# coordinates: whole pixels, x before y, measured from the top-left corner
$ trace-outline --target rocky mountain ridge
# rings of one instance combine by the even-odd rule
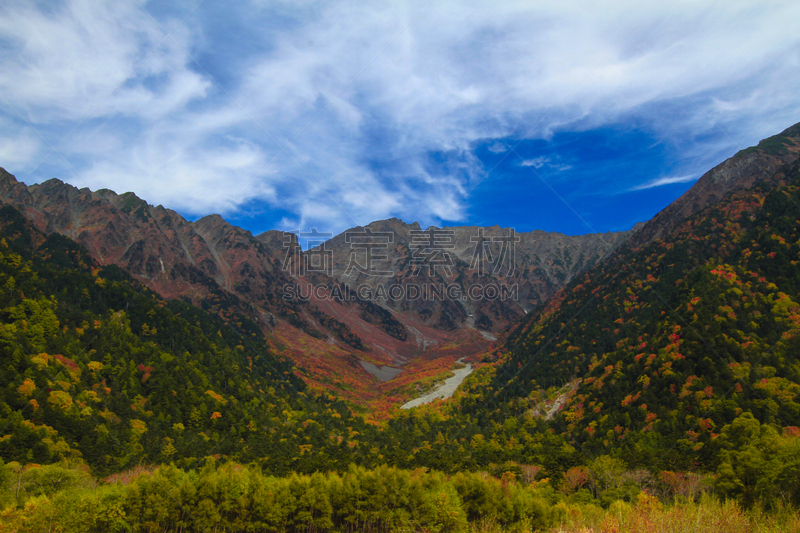
[[[629,238],[633,231],[573,236],[544,231],[516,232],[513,228],[464,226],[422,229],[417,222],[409,224],[395,218],[349,229],[310,251],[318,254],[328,253],[331,261],[331,276],[350,287],[368,287],[388,309],[400,312],[410,312],[441,329],[472,327],[491,333],[499,332],[548,299],[576,275],[595,265]],[[441,299],[430,296],[435,287],[445,287],[451,294]],[[361,241],[372,239],[372,263],[367,266],[367,253]],[[407,298],[415,286],[421,289],[418,298]],[[406,298],[392,298],[393,292]]]
[[[80,189],[55,179],[28,186],[0,169],[0,202],[16,207],[40,232],[64,234],[87,248],[98,263],[118,265],[164,298],[181,298],[230,320],[234,310],[255,319],[276,351],[293,359],[308,382],[334,391],[344,386],[353,401],[387,394],[374,388],[377,374],[367,371],[372,367],[397,368],[416,360],[455,359],[484,352],[497,332],[524,315],[525,311],[545,300],[573,276],[598,261],[627,238],[628,233],[573,237],[539,232],[520,234],[514,269],[501,272],[491,272],[504,243],[493,240],[509,232],[500,228],[447,228],[453,245],[451,271],[410,274],[415,252],[412,240],[420,238],[421,227],[394,219],[374,222],[365,228],[391,232],[395,253],[385,261],[398,275],[372,279],[344,273],[354,249],[342,233],[325,243],[333,258],[331,271],[294,272],[286,260],[294,252],[296,261],[305,262],[307,252],[298,249],[296,236],[273,230],[256,236],[214,214],[192,222],[164,206],[152,206],[132,193],[117,194],[109,190]],[[519,286],[514,299],[503,301],[487,299],[480,301],[446,297],[431,301],[383,301],[370,295],[349,294],[347,299],[332,298],[331,286],[374,287],[383,282],[402,285],[428,283],[458,286],[464,295],[477,282]],[[482,232],[488,254],[476,265],[471,256],[479,243],[473,239]],[[295,298],[286,298],[287,285],[328,287],[311,293],[300,291]],[[423,367],[407,371],[425,373]]]

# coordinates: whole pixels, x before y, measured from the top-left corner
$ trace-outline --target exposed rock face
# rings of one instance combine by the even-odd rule
[[[684,219],[705,208],[718,202],[729,193],[750,188],[759,179],[777,180],[776,171],[785,164],[795,162],[800,156],[800,124],[796,124],[779,134],[762,141],[756,146],[741,151],[704,174],[689,190],[646,223],[631,239],[630,244],[641,245],[667,235]]]
[[[294,314],[301,327],[310,325],[302,317],[308,310],[304,302],[287,302],[281,298],[283,285],[292,281],[281,269],[278,249],[262,244],[247,231],[229,224],[218,215],[207,216],[195,222],[188,221],[177,213],[160,206],[151,206],[131,193],[118,195],[108,190],[91,191],[73,187],[54,179],[28,188],[6,172],[0,173],[0,199],[19,208],[43,232],[56,232],[69,236],[84,246],[103,264],[116,264],[165,297],[185,297],[197,304],[213,295],[228,293],[239,297],[232,304],[258,318],[251,305],[279,316]]]
[[[331,253],[333,277],[352,288],[368,287],[381,305],[400,312],[414,314],[427,324],[446,330],[469,326],[496,333],[537,305],[545,301],[577,274],[594,265],[628,238],[632,231],[626,232],[574,236],[538,231],[519,233],[497,226],[485,228],[470,226],[421,229],[418,223],[407,224],[395,218],[351,229],[331,239],[310,253]],[[444,298],[436,298],[433,292],[436,287],[446,287]],[[367,240],[372,244],[370,262],[364,244]],[[419,298],[408,298],[419,291]]]

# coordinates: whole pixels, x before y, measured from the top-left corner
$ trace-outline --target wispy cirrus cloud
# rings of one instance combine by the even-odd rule
[[[531,167],[538,169],[545,167],[561,172],[571,169],[573,167],[568,164],[557,163],[552,160],[552,158],[545,156],[539,156],[539,157],[528,159],[524,159],[520,161],[519,166],[526,167]]]
[[[692,182],[697,180],[697,175],[685,175],[683,176],[669,176],[656,179],[633,187],[628,190],[632,191],[643,190],[668,185]]]
[[[541,156],[536,158],[523,160],[519,164],[521,166],[526,167],[541,168],[546,164],[550,162],[550,158],[545,156]]]
[[[445,0],[378,3],[359,1],[286,3],[264,1],[226,5],[193,2],[147,3],[71,0],[57,6],[7,5],[0,8],[0,114],[0,139],[17,139],[18,146],[0,151],[1,164],[31,182],[58,176],[77,185],[135,191],[144,198],[197,216],[216,211],[242,218],[276,209],[274,223],[337,230],[393,215],[427,224],[468,220],[472,189],[490,172],[474,152],[479,145],[500,156],[517,157],[508,150],[522,139],[548,139],[556,132],[624,124],[643,129],[687,156],[676,178],[662,178],[638,185],[642,177],[624,176],[620,188],[652,188],[695,174],[727,154],[781,129],[800,118],[800,97],[793,88],[800,84],[800,37],[792,25],[800,16],[797,2],[755,2],[648,4],[629,2],[539,4],[523,2],[462,4]],[[569,165],[531,158],[519,164],[565,171]],[[51,154],[46,144],[57,149],[70,164]],[[25,130],[28,123],[44,140]]]

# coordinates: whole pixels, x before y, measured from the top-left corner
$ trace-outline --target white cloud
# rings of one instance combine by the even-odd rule
[[[0,68],[4,73],[0,86],[4,100],[21,112],[33,123],[43,123],[55,120],[82,120],[94,111],[99,115],[124,114],[153,119],[180,108],[192,99],[204,96],[210,83],[187,67],[187,59],[177,44],[164,36],[157,25],[134,2],[104,2],[97,0],[76,0],[41,11],[34,4],[10,3],[0,9],[0,32],[6,45],[0,57]],[[187,47],[192,36],[181,26],[171,38]],[[160,89],[148,88],[152,84],[158,85]]]
[[[119,192],[132,191],[149,202],[192,214],[231,213],[253,198],[260,198],[266,201],[276,201],[276,188],[265,180],[277,171],[276,167],[268,162],[263,149],[252,142],[237,138],[227,137],[210,146],[204,145],[203,139],[193,135],[191,128],[168,128],[160,125],[151,129],[146,137],[131,145],[126,145],[124,139],[108,140],[108,133],[94,135],[119,148],[108,153],[93,152],[90,164],[76,176],[69,176],[66,180],[80,187],[100,188],[107,187]]]
[[[135,191],[146,200],[197,214],[238,211],[254,200],[292,212],[291,222],[335,230],[395,215],[427,225],[445,220],[465,220],[471,190],[486,173],[473,151],[479,143],[500,154],[520,138],[547,138],[562,128],[589,129],[633,118],[657,138],[681,146],[697,171],[734,145],[744,147],[800,118],[800,46],[794,23],[800,16],[800,3],[741,1],[712,4],[689,1],[655,4],[627,1],[550,3],[422,1],[379,3],[360,1],[288,3],[256,2],[210,13],[202,6],[167,40],[159,27],[135,3],[74,0],[42,12],[32,4],[0,7],[0,70],[0,96],[56,145],[98,105],[94,115],[59,148],[79,172],[80,185]],[[29,148],[0,164],[17,165],[23,174],[35,167],[33,143],[21,140]],[[521,164],[566,171],[569,165],[533,157]],[[0,137],[13,138],[21,124],[0,125]],[[160,26],[170,31],[178,22],[155,14]],[[175,6],[175,16],[183,18],[194,5]],[[3,106],[0,111],[13,121],[15,114]],[[669,184],[656,179],[646,187]],[[184,49],[204,66],[199,69]]]
[[[28,127],[18,127],[12,122],[0,118],[0,166],[9,169],[20,166],[27,166],[34,162],[36,157],[40,153],[41,141]]]
[[[39,140],[28,134],[21,135],[12,137],[0,136],[0,159],[3,165],[9,166],[23,165],[32,161],[34,156],[39,150],[40,145]]]
[[[507,151],[508,149],[503,143],[496,141],[495,140],[487,149],[490,151],[494,153],[503,153]]]
[[[659,178],[646,183],[631,188],[630,191],[643,190],[661,186],[694,181],[698,178],[696,175],[684,175],[682,176],[671,176]]]
[[[520,166],[529,167],[531,166],[538,169],[550,162],[550,158],[543,156],[541,156],[536,158],[524,160],[520,162]]]
[[[519,166],[526,167],[532,167],[536,169],[539,169],[546,166],[547,168],[561,172],[567,171],[572,168],[572,165],[553,162],[550,157],[542,156],[534,158],[522,160],[519,164]]]

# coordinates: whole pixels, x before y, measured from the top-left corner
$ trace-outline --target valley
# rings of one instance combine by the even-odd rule
[[[800,1],[710,2],[360,1],[40,0],[0,2],[0,533],[800,533],[800,84]]]
[[[301,370],[299,375],[313,388],[339,394],[356,405],[386,404],[388,389],[370,368],[384,368],[395,375],[412,361],[417,363],[404,379],[405,386],[439,368],[438,358],[477,357],[488,349],[497,334],[552,295],[576,275],[594,265],[628,238],[631,232],[574,237],[542,232],[515,234],[512,229],[467,227],[426,229],[394,219],[351,229],[324,242],[324,249],[302,250],[295,235],[272,230],[255,236],[214,214],[193,222],[162,206],[153,207],[130,192],[119,195],[108,190],[77,189],[54,179],[28,188],[4,170],[0,171],[0,200],[21,210],[39,231],[60,233],[83,245],[101,265],[117,265],[165,298],[181,298],[229,320],[232,313],[243,313],[256,323],[275,352],[294,361]],[[432,248],[453,264],[446,269],[414,268],[414,254],[425,249],[412,241],[432,237],[447,241]],[[347,267],[365,261],[366,245],[383,250],[386,259],[371,261],[370,269],[390,275],[374,275]],[[364,295],[380,287],[387,290],[417,291],[425,297],[394,299],[385,294],[370,298]],[[384,241],[357,244],[369,231]],[[329,268],[308,268],[320,256],[329,263]],[[517,238],[512,265],[507,235]],[[509,297],[498,298],[500,287],[508,288]],[[485,299],[481,292],[485,286],[495,290]],[[347,388],[339,390],[331,383],[347,383]],[[334,287],[347,287],[339,296]],[[453,299],[444,290],[458,291]]]

